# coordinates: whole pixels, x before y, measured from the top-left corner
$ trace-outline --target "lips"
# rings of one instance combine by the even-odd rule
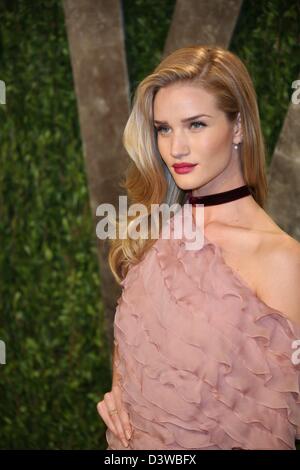
[[[175,172],[179,174],[183,174],[191,172],[194,168],[198,165],[196,164],[180,163],[182,164],[177,164],[173,165]]]
[[[173,166],[175,169],[180,168],[192,167],[196,165],[197,164],[185,163],[181,163],[179,164],[174,164]]]

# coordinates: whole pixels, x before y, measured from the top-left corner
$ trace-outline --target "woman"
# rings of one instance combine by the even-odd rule
[[[171,231],[186,206],[192,209],[194,227],[204,230],[204,244],[199,250],[187,250],[183,239],[133,239],[129,237],[113,241],[108,261],[116,279],[124,289],[118,303],[114,322],[115,344],[112,389],[96,407],[108,428],[106,434],[109,449],[295,449],[295,440],[300,438],[300,365],[292,357],[295,340],[300,339],[300,244],[280,228],[263,209],[267,194],[264,146],[254,88],[245,66],[235,55],[219,47],[195,45],[178,49],[167,57],[138,85],[131,113],[124,132],[124,145],[134,163],[129,168],[125,185],[131,202],[144,204],[150,213],[151,204],[180,203],[181,210],[170,220]],[[198,226],[197,221],[199,211],[203,211],[203,223]],[[136,222],[133,216],[128,227]]]

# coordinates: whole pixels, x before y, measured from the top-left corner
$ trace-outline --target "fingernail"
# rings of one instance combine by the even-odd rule
[[[126,447],[128,447],[128,442],[124,440],[123,441],[123,445]]]
[[[127,429],[125,433],[128,440],[129,438],[130,440],[131,434],[129,430],[128,431]]]

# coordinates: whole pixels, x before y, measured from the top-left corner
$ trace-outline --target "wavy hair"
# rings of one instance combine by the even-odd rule
[[[169,205],[176,203],[181,205],[185,203],[187,198],[187,191],[180,189],[176,184],[168,168],[160,155],[157,144],[157,134],[153,122],[153,102],[158,89],[177,82],[188,82],[198,86],[215,96],[218,108],[224,112],[230,121],[235,120],[240,111],[243,140],[239,147],[243,175],[246,183],[250,187],[252,196],[260,206],[264,207],[267,195],[266,158],[265,145],[261,129],[256,93],[250,76],[244,64],[235,54],[219,46],[201,45],[192,45],[177,49],[162,60],[152,73],[145,77],[138,85],[135,91],[130,114],[124,130],[122,142],[131,159],[125,175],[125,180],[119,184],[126,189],[129,204],[141,203],[146,208],[149,225],[151,227],[151,205],[165,203]],[[119,284],[125,278],[130,266],[140,262],[145,254],[156,240],[150,237],[134,239],[128,236],[124,238],[117,238],[110,241],[108,261],[114,277]],[[128,220],[127,230],[141,216],[130,216]],[[119,230],[120,224],[118,220],[115,227]]]

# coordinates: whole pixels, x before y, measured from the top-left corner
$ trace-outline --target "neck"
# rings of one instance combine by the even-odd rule
[[[250,228],[254,214],[259,208],[251,194],[238,199],[226,202],[220,204],[203,206],[204,214],[204,226],[205,226],[211,223],[220,223],[226,225],[239,226]],[[195,191],[191,191],[191,195],[194,197],[199,197],[223,192],[235,189],[246,184],[245,182],[240,182],[235,185],[232,184],[214,191],[204,191],[203,187]],[[198,209],[196,204],[192,209],[194,214],[198,210],[203,210],[199,206]]]
[[[249,227],[254,214],[256,214],[259,206],[251,195],[228,202],[216,205],[204,206],[204,226],[210,223],[220,223],[225,225],[242,226]],[[220,174],[204,185],[191,191],[191,196],[199,197],[231,190],[237,188],[246,184],[243,175],[241,161],[238,153],[234,151],[228,165]],[[201,210],[201,207],[193,206],[192,211]]]

